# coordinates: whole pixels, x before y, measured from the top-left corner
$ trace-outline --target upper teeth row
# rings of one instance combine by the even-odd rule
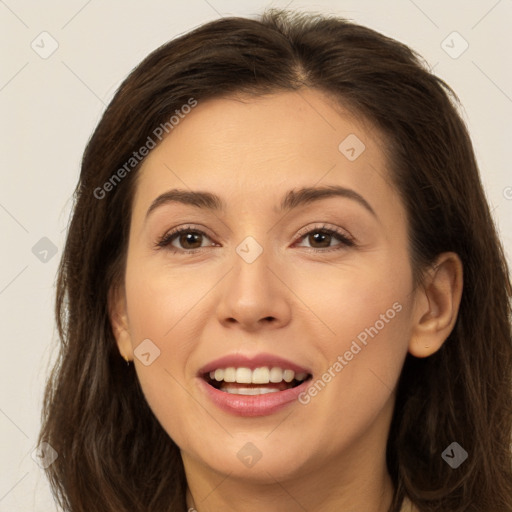
[[[258,384],[278,383],[282,381],[289,383],[295,379],[300,381],[305,380],[308,374],[304,372],[295,374],[294,370],[286,369],[284,370],[278,367],[268,368],[270,367],[261,367],[253,370],[243,367],[237,368],[230,367],[223,369],[217,369],[209,373],[210,379],[218,381],[233,382],[249,384],[251,383]]]

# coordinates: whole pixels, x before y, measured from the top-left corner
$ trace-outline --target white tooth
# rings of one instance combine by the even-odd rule
[[[226,393],[241,395],[255,395],[266,394],[275,392],[279,392],[279,390],[274,388],[236,388],[226,387],[222,389]]]
[[[268,367],[260,367],[262,368],[257,368],[253,370],[252,375],[252,383],[257,384],[268,384],[269,382],[269,376],[270,372]]]
[[[236,369],[233,367],[229,367],[225,369],[224,370],[224,382],[235,382],[236,378]]]
[[[241,367],[236,369],[236,382],[239,383],[248,383],[248,384],[252,382],[252,371],[248,368]]]
[[[222,381],[224,378],[224,370],[222,369],[216,369],[215,372],[215,380],[220,381]]]
[[[269,374],[269,378],[270,382],[274,383],[278,383],[282,381],[283,379],[283,373],[282,369],[278,367],[275,367],[270,370]]]
[[[300,373],[296,374],[295,379],[299,381],[301,381],[305,380],[308,374],[305,372]]]
[[[287,369],[283,371],[283,380],[288,383],[289,383],[293,380],[295,376],[295,372],[291,370]]]
[[[210,371],[209,374],[210,377],[213,381],[215,378],[215,371]]]

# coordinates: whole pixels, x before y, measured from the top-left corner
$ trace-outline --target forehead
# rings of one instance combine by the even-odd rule
[[[335,184],[352,188],[378,197],[383,195],[383,189],[389,180],[381,136],[370,123],[340,106],[319,91],[306,89],[300,91],[279,93],[263,96],[239,96],[211,99],[199,104],[176,125],[171,132],[145,159],[139,173],[136,196],[146,205],[167,188],[209,190],[222,197],[228,197],[238,209],[244,201],[251,201],[256,205],[276,194],[277,190]],[[388,187],[387,193],[393,193],[392,187]]]

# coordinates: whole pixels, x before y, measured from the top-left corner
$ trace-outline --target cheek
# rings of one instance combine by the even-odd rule
[[[172,344],[173,350],[179,352],[186,347],[188,336],[174,336],[179,330],[183,335],[183,329],[192,329],[198,324],[194,320],[201,308],[201,300],[211,291],[212,283],[207,279],[203,278],[196,272],[187,271],[146,263],[138,265],[135,260],[132,265],[128,267],[126,277],[126,288],[128,315],[133,343],[141,339],[148,338],[154,340],[162,350],[166,345]]]
[[[318,271],[302,281],[298,296],[308,296],[308,308],[317,314],[323,324],[315,330],[322,335],[315,340],[317,352],[323,356],[317,375],[318,385],[310,388],[311,394],[304,397],[304,403],[310,401],[313,407],[326,407],[330,417],[339,417],[348,429],[346,417],[354,421],[353,427],[360,421],[359,427],[373,415],[381,409],[389,398],[399,376],[407,351],[410,333],[411,289],[412,283],[411,276],[403,270],[408,268],[407,255],[402,258],[381,254],[375,256],[371,264],[354,267],[318,267]]]
[[[201,336],[201,320],[206,315],[204,298],[213,287],[206,276],[202,276],[195,272],[180,272],[175,269],[165,269],[152,267],[151,263],[140,264],[133,258],[128,265],[125,280],[129,326],[134,352],[137,375],[146,400],[160,423],[172,438],[178,440],[186,438],[191,426],[176,418],[197,417],[201,413],[187,391],[191,369],[188,364]],[[151,355],[143,357],[147,352]]]
[[[324,337],[326,346],[337,349],[342,348],[361,333],[360,339],[364,344],[366,328],[375,334],[375,325],[379,332],[390,331],[389,325],[396,327],[402,322],[406,323],[406,316],[401,312],[410,300],[412,280],[409,272],[404,271],[408,266],[407,255],[383,253],[365,256],[364,260],[357,255],[349,263],[336,265],[316,265],[303,274],[299,280],[290,275],[288,279],[295,283],[295,290],[307,306],[326,327]]]

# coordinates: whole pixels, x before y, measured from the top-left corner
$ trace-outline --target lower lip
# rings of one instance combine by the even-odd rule
[[[305,381],[296,387],[281,391],[268,393],[259,395],[239,395],[221,391],[208,384],[204,379],[199,377],[200,385],[202,389],[212,401],[213,403],[226,412],[240,416],[263,416],[272,414],[280,410],[292,402],[298,402],[298,397],[309,385],[311,378]]]

